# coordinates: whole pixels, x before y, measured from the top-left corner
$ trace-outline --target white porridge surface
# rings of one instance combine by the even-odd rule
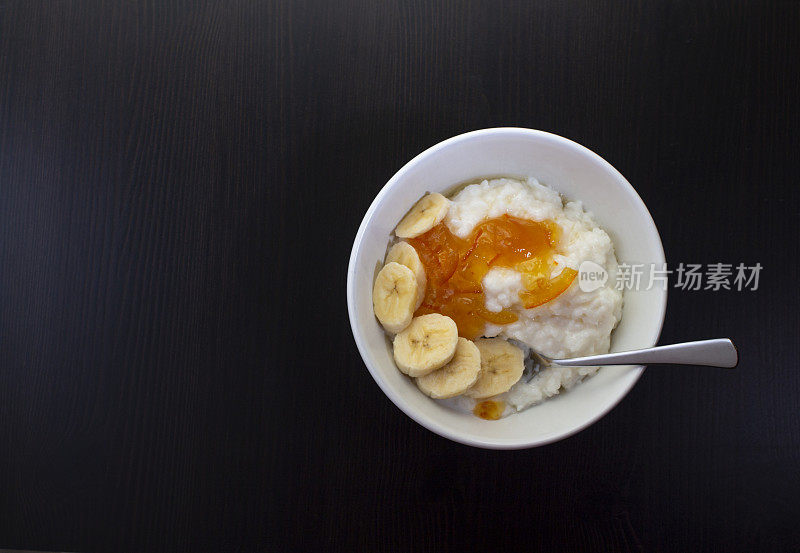
[[[487,309],[496,313],[507,308],[518,315],[518,321],[504,326],[487,324],[485,337],[497,336],[519,341],[550,357],[563,358],[604,353],[608,352],[611,333],[620,319],[622,306],[622,292],[608,284],[588,293],[581,290],[577,278],[565,292],[545,304],[529,309],[524,308],[518,295],[523,288],[520,272],[507,268],[494,268],[482,279]],[[608,283],[614,283],[617,270],[617,261],[611,239],[584,209],[579,201],[564,201],[558,193],[529,177],[528,182],[506,178],[499,178],[467,186],[451,198],[452,202],[445,221],[451,232],[463,238],[467,237],[475,226],[484,220],[508,214],[515,217],[531,220],[552,220],[562,228],[560,251],[553,257],[556,264],[551,276],[557,276],[565,266],[577,271],[582,262],[591,261],[608,271]],[[508,391],[497,398],[507,402],[506,414],[529,407],[568,389],[597,371],[597,367],[554,367],[538,373],[527,383],[524,377]],[[454,406],[470,410],[475,403],[467,398],[455,398]]]

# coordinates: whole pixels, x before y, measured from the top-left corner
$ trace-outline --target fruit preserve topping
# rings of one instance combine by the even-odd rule
[[[496,420],[500,419],[504,410],[505,406],[504,402],[493,400],[488,400],[477,403],[473,410],[473,414],[480,418],[487,420]]]
[[[567,289],[578,272],[566,267],[554,279],[549,276],[555,264],[553,257],[559,244],[560,227],[552,221],[532,221],[505,215],[479,223],[465,240],[451,233],[443,221],[423,234],[409,240],[418,253],[428,279],[424,297],[416,315],[438,313],[451,317],[457,324],[459,335],[472,340],[482,335],[487,322],[500,325],[516,322],[517,314],[507,310],[496,313],[486,309],[482,280],[492,267],[507,267],[521,272],[524,290],[518,293],[525,309],[541,305],[555,298]]]

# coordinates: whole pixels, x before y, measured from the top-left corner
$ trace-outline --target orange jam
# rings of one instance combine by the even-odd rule
[[[493,400],[486,400],[478,403],[473,410],[473,414],[486,420],[496,420],[500,419],[504,410],[505,406],[504,402]]]
[[[450,317],[456,322],[460,336],[472,339],[482,336],[486,322],[501,325],[516,322],[517,315],[507,310],[496,313],[486,310],[482,279],[492,267],[508,267],[521,272],[524,289],[519,295],[525,308],[531,308],[552,300],[568,288],[578,272],[567,267],[557,276],[551,279],[550,274],[555,263],[552,258],[558,245],[560,232],[558,225],[551,221],[531,221],[504,215],[497,218],[486,220],[475,227],[467,238],[463,239],[451,233],[445,223],[441,223],[422,235],[408,240],[419,255],[427,276],[426,293],[422,304],[415,314],[441,313]]]

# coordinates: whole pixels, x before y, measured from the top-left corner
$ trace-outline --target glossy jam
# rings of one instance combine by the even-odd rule
[[[473,410],[473,414],[478,417],[487,420],[496,420],[500,419],[505,408],[504,402],[495,400],[485,400],[485,401],[478,402]]]
[[[427,284],[425,299],[416,314],[439,313],[449,316],[456,322],[460,335],[469,339],[480,337],[487,322],[502,325],[517,321],[517,315],[507,310],[495,313],[486,310],[482,283],[483,278],[492,267],[507,267],[522,272],[525,290],[519,293],[524,306],[530,308],[552,300],[569,287],[577,273],[568,267],[552,280],[549,275],[554,265],[552,256],[556,252],[559,240],[559,227],[552,221],[531,221],[504,215],[498,218],[489,219],[476,226],[467,238],[463,239],[451,233],[443,222],[426,233],[409,241],[417,251],[426,270]]]

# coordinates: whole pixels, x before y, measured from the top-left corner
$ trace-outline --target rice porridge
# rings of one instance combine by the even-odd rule
[[[591,292],[583,292],[576,282],[555,299],[532,309],[525,309],[518,298],[522,285],[521,273],[507,268],[492,268],[483,280],[487,309],[494,312],[507,308],[518,314],[518,321],[501,326],[487,323],[484,335],[516,340],[551,358],[566,358],[608,353],[611,333],[621,318],[622,292],[611,286],[603,286]],[[510,179],[496,179],[468,186],[453,197],[445,223],[456,235],[466,236],[477,223],[484,219],[507,213],[521,218],[535,220],[552,219],[563,229],[561,253],[554,256],[557,265],[552,272],[557,275],[565,266],[577,270],[583,261],[593,261],[609,273],[609,282],[614,282],[617,271],[617,261],[610,238],[584,209],[579,201],[563,202],[559,194],[530,177],[527,183]],[[568,389],[597,371],[597,367],[562,367],[554,366],[538,373],[527,383],[521,380],[498,399],[506,400],[507,409],[520,410],[556,395],[563,389]],[[466,397],[450,400],[472,410],[471,401],[467,406]]]
[[[529,347],[551,358],[568,358],[608,352],[610,337],[621,316],[622,292],[609,285],[583,292],[576,277],[581,263],[589,261],[606,270],[609,283],[616,280],[617,262],[611,240],[578,201],[564,201],[558,193],[532,179],[499,178],[468,185],[448,199],[438,194],[425,195],[409,212],[394,231],[398,239],[390,249],[372,290],[375,315],[393,341],[393,353],[399,370],[413,378],[422,392],[453,407],[491,420],[512,414],[567,390],[597,371],[597,367],[552,367],[523,377]]]

